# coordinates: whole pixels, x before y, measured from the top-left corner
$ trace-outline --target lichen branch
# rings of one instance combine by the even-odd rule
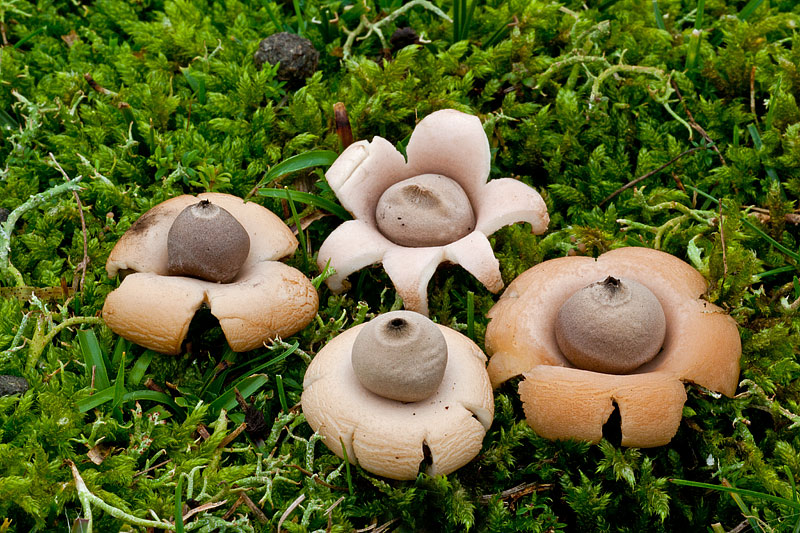
[[[15,285],[20,287],[25,285],[22,275],[12,264],[9,257],[11,235],[17,222],[25,213],[67,191],[76,191],[79,189],[78,182],[82,179],[82,175],[51,188],[46,191],[33,195],[25,202],[12,211],[5,222],[0,223],[0,272],[10,274],[14,279]]]
[[[363,14],[358,25],[354,30],[348,30],[345,26],[341,30],[348,36],[342,50],[344,59],[348,59],[351,54],[352,47],[356,39],[365,40],[374,33],[378,36],[383,49],[388,49],[389,46],[381,30],[382,27],[390,23],[403,14],[416,6],[420,6],[434,13],[448,22],[452,23],[452,19],[437,6],[427,0],[412,0],[376,22],[372,22]],[[359,36],[366,31],[366,34],[362,37]]]
[[[107,503],[97,496],[92,493],[86,486],[75,464],[70,460],[66,460],[70,467],[81,504],[84,512],[84,516],[88,523],[86,529],[86,533],[92,533],[93,523],[92,510],[92,506],[96,506],[116,518],[130,524],[142,527],[149,528],[164,529],[173,532],[176,528],[174,524],[168,522],[148,520],[137,517]]]

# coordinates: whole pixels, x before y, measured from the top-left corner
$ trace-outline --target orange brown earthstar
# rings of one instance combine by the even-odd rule
[[[602,438],[602,429],[617,404],[621,418],[622,446],[651,447],[667,444],[678,430],[686,397],[684,382],[694,383],[729,396],[734,394],[738,381],[741,343],[736,322],[720,308],[701,298],[708,288],[702,275],[689,265],[669,254],[651,249],[631,247],[612,250],[595,258],[576,256],[549,260],[533,267],[514,280],[488,314],[490,320],[485,337],[487,352],[490,356],[488,371],[494,387],[515,376],[523,375],[519,390],[528,422],[539,435],[551,439],[575,439],[596,442]],[[660,349],[629,366],[613,369],[593,367],[598,363],[564,355],[566,345],[555,330],[582,322],[596,321],[606,329],[614,329],[613,313],[603,291],[599,308],[558,326],[560,311],[572,296],[592,286],[613,283],[609,278],[638,283],[654,296],[663,311],[665,322]],[[652,339],[645,339],[638,349],[648,350]],[[627,321],[638,321],[637,312],[625,316]],[[601,343],[600,337],[590,340],[589,345]],[[635,336],[655,326],[643,326]],[[591,324],[580,335],[590,335]],[[610,290],[602,287],[591,290]]]

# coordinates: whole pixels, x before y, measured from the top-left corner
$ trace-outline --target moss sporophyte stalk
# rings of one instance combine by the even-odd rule
[[[0,531],[355,531],[713,531],[797,529],[800,309],[798,202],[800,195],[799,6],[792,0],[560,2],[526,1],[201,2],[197,0],[66,2],[0,2],[0,374],[9,386],[0,398]],[[475,370],[479,400],[454,389],[458,402],[434,403],[423,425],[415,405],[433,400],[391,400],[368,391],[351,370],[357,329],[402,309],[424,311],[448,344],[443,384],[451,371]],[[598,371],[593,353],[566,359],[554,329],[559,311],[572,296],[608,278],[645,285],[665,314],[664,336],[634,335],[659,349],[649,361]],[[179,212],[205,198],[229,212],[247,231],[251,249],[231,282],[168,274],[168,230]],[[317,391],[341,382],[315,370],[333,354],[352,386],[388,410],[361,411],[336,391],[318,404],[344,409],[344,423],[306,411]],[[139,263],[115,249],[165,204],[175,207],[158,234],[157,265]],[[410,242],[378,222],[380,197],[394,186],[402,191],[382,214],[406,208],[423,225]],[[467,199],[457,218],[434,207],[452,199],[412,180],[425,175],[454,181]],[[599,327],[588,319],[564,320],[565,330],[618,335],[623,327]],[[409,416],[388,457],[385,442],[398,412]],[[117,323],[104,306],[125,294]],[[250,225],[238,210],[260,212],[267,220]],[[450,427],[468,427],[471,439],[451,436]],[[402,463],[404,480],[383,477]],[[442,364],[435,349],[425,361]],[[417,372],[435,383],[433,369]],[[563,277],[550,267],[567,264]]]

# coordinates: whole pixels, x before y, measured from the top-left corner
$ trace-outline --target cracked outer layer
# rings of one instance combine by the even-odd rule
[[[448,364],[440,386],[434,395],[423,401],[408,403],[387,399],[372,393],[361,385],[352,369],[351,354],[354,341],[364,323],[344,332],[328,343],[316,356],[306,372],[302,400],[303,412],[310,426],[324,437],[324,442],[338,456],[344,458],[342,444],[349,460],[378,475],[394,479],[415,479],[424,460],[430,463],[426,470],[430,475],[447,474],[466,464],[480,451],[485,434],[492,422],[494,407],[491,386],[485,371],[485,356],[470,339],[451,329],[439,325],[448,345]],[[430,457],[426,458],[424,449],[430,449]]]

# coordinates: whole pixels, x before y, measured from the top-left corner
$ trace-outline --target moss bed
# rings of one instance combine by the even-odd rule
[[[800,434],[800,297],[797,201],[800,189],[800,4],[792,0],[668,0],[403,2],[398,0],[334,1],[69,0],[0,0],[0,220],[0,333],[0,374],[26,378],[28,392],[0,397],[0,532],[65,531],[681,531],[797,531]],[[736,318],[743,346],[739,389],[731,399],[690,383],[679,432],[669,445],[651,449],[622,448],[612,419],[600,444],[546,441],[527,427],[513,380],[495,390],[496,416],[478,458],[451,475],[390,482],[343,463],[312,433],[299,408],[304,370],[319,348],[344,329],[402,305],[380,265],[352,274],[350,291],[335,296],[326,287],[313,259],[323,239],[347,216],[324,180],[324,171],[342,147],[333,108],[343,102],[356,140],[381,135],[402,148],[418,120],[438,109],[453,108],[479,116],[492,147],[492,178],[513,176],[541,192],[552,217],[547,233],[536,237],[525,224],[506,227],[490,237],[506,284],[540,261],[571,254],[595,256],[622,245],[663,249],[697,268],[710,284],[706,298]],[[319,284],[320,314],[303,332],[249,353],[232,353],[211,315],[200,312],[191,325],[187,352],[175,357],[153,353],[112,334],[99,317],[105,296],[120,283],[105,276],[104,263],[116,241],[146,209],[177,194],[220,191],[251,198],[301,230],[302,246],[288,262]],[[487,312],[497,298],[459,267],[442,265],[429,285],[431,318],[472,336],[483,347]],[[277,67],[256,68],[253,57],[262,39],[281,30],[309,38],[320,54],[316,72],[305,80],[280,81]]]

